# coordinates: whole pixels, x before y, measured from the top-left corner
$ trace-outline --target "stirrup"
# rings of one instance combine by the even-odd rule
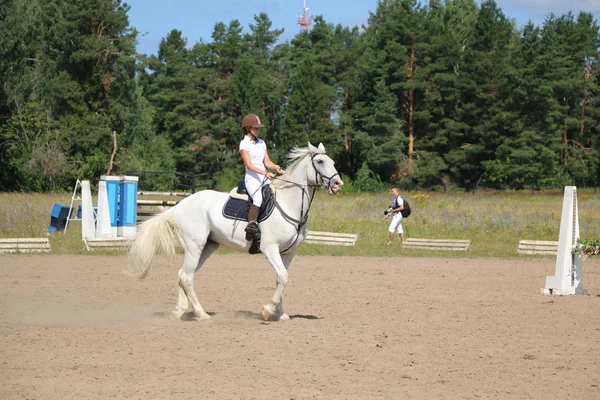
[[[247,241],[251,241],[254,237],[258,229],[258,225],[256,221],[250,221],[245,229],[246,235],[246,239]]]

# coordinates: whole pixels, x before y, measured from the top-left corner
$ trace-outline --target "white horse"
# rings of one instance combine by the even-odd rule
[[[194,289],[194,275],[213,252],[221,245],[237,251],[248,251],[252,243],[244,238],[246,222],[225,218],[221,212],[229,197],[227,193],[205,190],[186,198],[174,207],[142,223],[129,251],[130,263],[125,273],[143,278],[148,274],[155,256],[161,250],[173,256],[177,241],[184,248],[184,263],[178,273],[179,281],[179,295],[172,317],[179,320],[188,309],[188,300],[191,305],[195,316],[200,319],[210,318],[201,305]],[[294,148],[288,156],[290,164],[286,172],[271,183],[275,202],[275,208],[269,218],[259,224],[261,234],[260,251],[265,255],[277,274],[276,289],[269,302],[264,306],[261,314],[264,319],[288,320],[289,316],[284,313],[282,301],[283,290],[288,280],[288,268],[296,252],[296,247],[303,242],[307,234],[306,222],[315,190],[320,186],[326,189],[329,194],[335,194],[341,190],[343,183],[331,158],[327,156],[323,144],[315,147],[308,142],[308,148]]]

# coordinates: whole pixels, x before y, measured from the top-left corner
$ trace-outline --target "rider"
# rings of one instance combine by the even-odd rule
[[[258,116],[254,114],[248,114],[242,118],[242,128],[244,136],[239,146],[240,154],[245,166],[246,171],[244,180],[247,192],[252,197],[252,204],[249,211],[248,218],[248,224],[245,230],[246,234],[246,240],[251,240],[258,229],[257,217],[263,200],[262,193],[262,187],[270,183],[269,179],[275,176],[272,172],[267,171],[267,168],[274,170],[279,174],[284,174],[284,169],[272,162],[268,154],[265,142],[258,137],[261,128],[263,127]]]

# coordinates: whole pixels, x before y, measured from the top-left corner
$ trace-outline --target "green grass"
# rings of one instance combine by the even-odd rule
[[[401,194],[409,199],[413,214],[402,221],[406,237],[438,239],[469,239],[473,242],[471,252],[437,252],[403,249],[398,245],[389,247],[382,245],[386,239],[389,220],[382,221],[383,212],[392,201],[391,194],[365,194],[353,196],[342,195],[333,197],[318,193],[310,214],[309,229],[335,232],[358,233],[359,239],[355,248],[340,248],[332,249],[328,246],[301,246],[298,254],[336,254],[378,256],[413,255],[437,255],[447,257],[497,257],[506,258],[517,257],[516,250],[520,239],[558,240],[563,196],[561,192],[532,193],[514,192],[479,192],[475,194],[457,193],[448,194],[415,192]],[[592,191],[578,190],[580,230],[582,239],[600,237],[600,195]]]
[[[66,232],[48,234],[48,229],[50,222],[50,215],[54,203],[70,204],[71,198],[71,193],[60,194],[56,193],[51,194],[43,193],[0,193],[0,238],[48,237],[50,242],[53,253],[66,254],[84,254],[84,247],[81,238],[81,224],[77,221],[71,221]]]
[[[315,197],[310,213],[308,225],[310,230],[352,233],[360,234],[356,246],[352,248],[332,246],[302,245],[297,254],[306,255],[408,256],[474,257],[491,257],[510,258],[517,257],[516,248],[520,239],[558,240],[562,203],[562,192],[489,192],[479,191],[475,195],[463,193],[434,193],[412,192],[401,194],[409,199],[413,213],[402,222],[407,237],[441,239],[470,239],[472,243],[471,252],[438,252],[404,249],[396,243],[391,247],[384,246],[389,220],[383,221],[383,212],[392,201],[390,193],[328,196],[319,190]],[[0,193],[0,237],[46,237],[53,203],[70,204],[71,193],[39,194]],[[587,240],[600,239],[600,193],[578,189],[579,215],[581,238]],[[80,222],[72,221],[66,233],[56,233],[49,235],[53,253],[64,254],[89,254],[83,247]]]

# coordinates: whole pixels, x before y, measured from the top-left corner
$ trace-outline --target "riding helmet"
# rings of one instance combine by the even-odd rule
[[[245,116],[244,116],[242,120],[242,128],[251,127],[257,128],[261,128],[263,127],[258,116],[254,114],[249,114]]]

